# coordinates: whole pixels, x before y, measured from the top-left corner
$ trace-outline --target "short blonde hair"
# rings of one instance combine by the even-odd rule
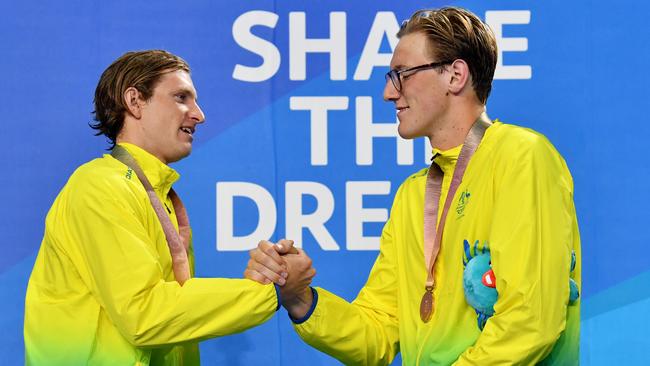
[[[427,37],[433,57],[437,60],[450,60],[462,59],[467,63],[472,77],[472,86],[479,100],[485,105],[491,90],[497,59],[497,46],[495,37],[490,27],[475,15],[467,10],[456,7],[445,7],[438,9],[425,9],[415,12],[408,20],[404,21],[397,35],[398,38],[408,34],[420,32]]]

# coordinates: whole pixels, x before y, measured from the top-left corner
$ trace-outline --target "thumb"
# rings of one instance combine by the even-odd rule
[[[286,239],[282,239],[276,243],[277,250],[279,254],[297,254],[298,252],[294,246],[294,241],[292,240]]]

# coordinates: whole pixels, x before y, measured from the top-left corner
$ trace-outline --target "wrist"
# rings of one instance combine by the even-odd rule
[[[295,296],[290,298],[282,298],[282,305],[288,312],[290,316],[294,319],[300,319],[305,317],[312,307],[313,301],[313,292],[311,287],[307,287],[299,294]]]

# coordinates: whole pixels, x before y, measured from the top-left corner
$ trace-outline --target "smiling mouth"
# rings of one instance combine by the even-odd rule
[[[398,114],[399,114],[404,111],[409,109],[409,107],[396,107],[397,113]]]
[[[194,129],[190,127],[181,127],[180,130],[189,135],[192,136],[194,132]]]

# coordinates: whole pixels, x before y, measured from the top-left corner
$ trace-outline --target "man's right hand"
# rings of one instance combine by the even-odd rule
[[[259,242],[257,247],[249,252],[250,257],[244,276],[249,279],[265,284],[273,282],[279,285],[282,304],[293,318],[302,318],[308,311],[312,303],[312,293],[309,287],[316,272],[312,265],[312,261],[303,250],[294,248],[292,240],[283,239],[276,244],[264,240]]]
[[[285,284],[288,275],[286,261],[280,256],[290,253],[299,253],[293,246],[293,240],[282,239],[278,243],[274,244],[269,241],[263,240],[259,242],[257,248],[250,250],[249,253],[250,258],[244,273],[244,277],[253,280],[262,284],[268,284],[272,282],[281,286]]]

